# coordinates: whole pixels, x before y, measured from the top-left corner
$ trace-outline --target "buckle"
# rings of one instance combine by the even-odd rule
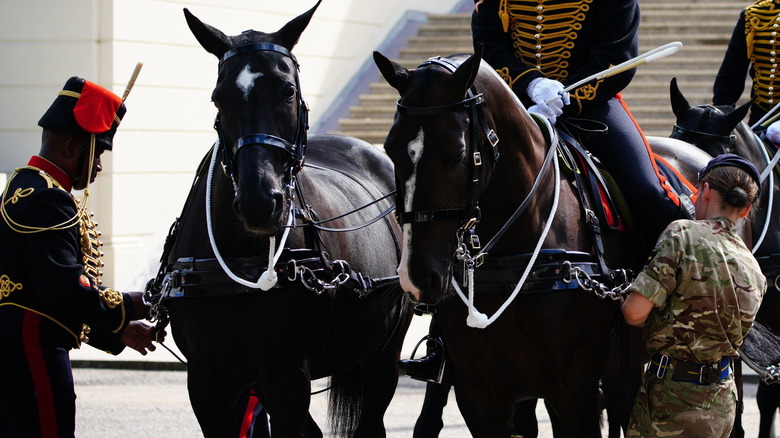
[[[699,374],[698,383],[703,384],[710,384],[709,380],[710,375],[711,365],[703,365],[700,367]]]
[[[658,368],[656,372],[656,376],[659,378],[664,378],[665,374],[666,374],[666,370],[670,362],[670,357],[666,355],[660,355]]]

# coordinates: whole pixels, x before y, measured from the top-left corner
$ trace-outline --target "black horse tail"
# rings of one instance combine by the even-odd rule
[[[359,424],[362,408],[362,393],[363,389],[361,371],[360,366],[341,373],[333,375],[330,379],[329,406],[329,420],[332,433],[338,437],[348,437],[352,436]]]

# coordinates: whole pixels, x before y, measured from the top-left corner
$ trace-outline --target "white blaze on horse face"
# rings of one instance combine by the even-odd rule
[[[412,172],[409,178],[405,183],[404,212],[411,212],[413,207],[413,201],[415,193],[417,172],[417,165],[423,152],[423,143],[424,135],[421,128],[420,131],[415,139],[407,145],[407,150],[412,163]],[[399,275],[400,284],[405,291],[410,293],[414,296],[415,300],[419,300],[420,296],[420,291],[412,282],[409,276],[409,261],[411,250],[411,241],[412,235],[411,224],[403,224],[403,236],[402,257],[397,271]]]
[[[250,65],[246,65],[237,77],[236,82],[237,87],[242,90],[244,99],[247,101],[249,100],[249,94],[254,85],[257,78],[263,76],[263,73],[252,73]]]

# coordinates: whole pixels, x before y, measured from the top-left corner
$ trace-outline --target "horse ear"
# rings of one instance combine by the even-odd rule
[[[185,7],[183,10],[188,25],[193,34],[204,49],[218,57],[221,58],[224,53],[228,51],[231,45],[229,38],[221,31],[209,25],[204,23],[196,17]]]
[[[749,101],[727,114],[726,119],[728,122],[728,126],[735,127],[742,121],[744,120],[749,110],[751,105],[751,101]]]
[[[409,70],[385,57],[379,51],[374,51],[373,56],[374,60],[382,75],[390,85],[398,91],[402,97],[409,80]]]
[[[679,89],[677,84],[676,77],[672,77],[670,84],[670,90],[671,104],[674,115],[679,119],[685,112],[691,108],[690,105],[683,95]]]
[[[312,8],[292,20],[285,25],[278,31],[275,34],[279,40],[280,44],[291,51],[298,42],[300,36],[309,24],[314,13],[322,1],[319,0]]]
[[[461,87],[464,93],[473,85],[479,70],[482,57],[483,47],[481,44],[472,56],[471,56],[458,67],[452,76],[453,81]]]

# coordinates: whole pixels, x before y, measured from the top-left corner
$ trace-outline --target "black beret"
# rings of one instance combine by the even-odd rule
[[[713,168],[723,166],[730,166],[737,167],[743,170],[755,181],[758,186],[759,192],[761,188],[760,174],[754,164],[745,158],[734,154],[723,154],[717,156],[709,161],[707,165],[699,171],[698,175],[700,180]]]
[[[44,128],[65,130],[70,132],[79,133],[95,134],[96,143],[107,149],[112,149],[113,137],[120,122],[126,111],[126,108],[120,97],[105,88],[79,77],[74,76],[69,79],[52,104],[38,122],[39,126]]]

